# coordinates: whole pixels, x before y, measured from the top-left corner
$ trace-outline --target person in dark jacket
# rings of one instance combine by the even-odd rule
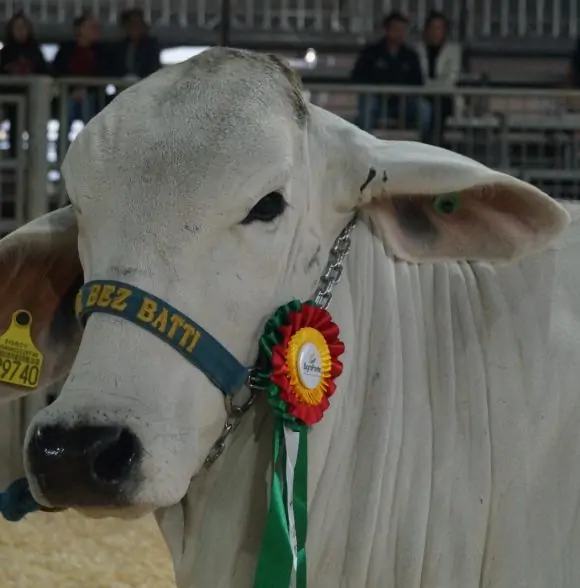
[[[125,37],[113,46],[111,53],[111,75],[115,77],[127,77],[144,78],[158,70],[160,66],[160,49],[156,39],[149,34],[149,28],[145,20],[143,11],[137,7],[123,12],[120,18],[120,25],[124,31]]]
[[[48,74],[48,66],[40,48],[40,45],[36,39],[33,25],[23,12],[19,12],[10,19],[6,26],[3,44],[0,54],[0,72],[4,74],[20,75],[41,74]]]
[[[401,12],[393,11],[383,21],[384,36],[377,42],[369,44],[360,53],[351,74],[351,80],[358,84],[411,86],[423,86],[423,77],[417,53],[405,43],[406,30],[408,19]],[[403,113],[406,125],[424,128],[431,117],[430,104],[416,96],[403,97],[399,96],[386,97],[385,95],[360,95],[357,125],[366,130],[377,128],[379,121],[384,114],[390,119],[398,120]]]
[[[98,21],[89,14],[85,14],[75,19],[74,24],[75,40],[61,43],[52,67],[52,72],[55,77],[82,77],[86,78],[97,77],[106,75],[106,58],[102,46],[99,42],[100,28]],[[69,128],[74,120],[80,120],[86,123],[98,112],[98,88],[72,87],[69,96],[68,108],[69,116]]]
[[[48,73],[48,66],[36,39],[33,24],[23,12],[18,12],[10,19],[6,25],[2,49],[0,51],[0,74],[7,75],[39,75]],[[10,124],[10,156],[15,158],[17,146],[16,134],[17,118],[17,107],[12,104],[5,104],[4,113]],[[22,86],[2,86],[2,92],[8,94],[25,95],[26,89]]]

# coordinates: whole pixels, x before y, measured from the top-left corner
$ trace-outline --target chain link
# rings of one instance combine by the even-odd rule
[[[344,228],[335,241],[330,251],[329,257],[326,268],[319,281],[318,287],[314,296],[314,301],[316,305],[324,309],[328,307],[332,298],[332,291],[335,285],[340,281],[343,271],[343,263],[350,250],[351,244],[351,234],[356,222],[356,216]]]
[[[207,468],[216,461],[222,454],[225,449],[227,439],[238,427],[244,414],[252,407],[257,397],[258,390],[250,387],[251,394],[248,400],[243,405],[234,405],[231,397],[227,397],[225,401],[226,407],[226,421],[220,435],[207,456],[205,462]]]
[[[315,304],[326,310],[331,301],[333,288],[341,279],[343,271],[343,263],[351,248],[351,235],[357,220],[355,216],[344,228],[336,239],[330,251],[327,264],[319,282],[313,298]],[[263,390],[262,385],[256,380],[254,371],[250,370],[248,385],[250,392],[249,400],[240,405],[234,405],[231,397],[227,397],[225,401],[226,407],[226,420],[220,435],[210,451],[205,461],[205,466],[209,467],[221,456],[225,449],[227,439],[238,427],[244,414],[253,406],[259,392]]]

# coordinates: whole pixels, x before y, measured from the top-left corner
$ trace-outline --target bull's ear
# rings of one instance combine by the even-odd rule
[[[38,218],[0,240],[0,401],[16,397],[45,388],[65,375],[69,370],[79,345],[81,332],[74,315],[74,301],[76,292],[83,282],[83,275],[78,256],[77,239],[77,226],[74,213],[70,206]]]
[[[338,207],[342,209],[359,210],[369,215],[376,232],[382,237],[394,255],[408,261],[471,260],[508,261],[544,248],[564,230],[569,221],[569,214],[554,200],[533,186],[508,175],[494,171],[470,159],[450,151],[416,142],[380,140],[339,119],[314,108],[312,112],[318,126],[327,129],[317,134],[326,142],[337,141],[335,146],[325,145],[324,151],[331,160],[331,169],[341,177]]]

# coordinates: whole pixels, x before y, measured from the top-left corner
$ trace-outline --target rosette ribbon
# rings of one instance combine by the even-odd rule
[[[260,347],[255,377],[257,386],[265,391],[275,414],[270,504],[254,582],[254,588],[288,588],[294,578],[296,588],[307,588],[307,567],[306,546],[308,519],[308,436],[310,427],[320,421],[329,405],[329,400],[336,388],[335,379],[342,371],[342,364],[338,359],[345,347],[339,337],[339,329],[327,311],[310,302],[292,301],[278,309],[267,323],[260,341]]]

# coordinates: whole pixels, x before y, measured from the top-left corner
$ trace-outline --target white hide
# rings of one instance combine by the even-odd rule
[[[311,296],[335,236],[357,209],[360,214],[343,280],[336,289],[330,309],[345,341],[344,372],[325,418],[310,432],[308,578],[313,588],[546,588],[577,588],[580,581],[580,523],[575,516],[580,488],[579,446],[580,312],[577,264],[580,228],[576,219],[558,241],[570,218],[563,208],[536,189],[451,152],[415,143],[381,142],[311,105],[308,120],[297,121],[291,99],[292,83],[273,62],[244,53],[210,50],[189,62],[165,69],[123,93],[82,131],[68,153],[63,171],[79,224],[79,250],[85,279],[122,279],[150,291],[201,323],[242,361],[252,363],[262,323],[279,304]],[[222,456],[208,471],[200,467],[225,417],[222,395],[176,352],[142,329],[116,318],[100,315],[91,317],[61,397],[37,416],[34,423],[90,421],[95,423],[124,422],[131,426],[144,444],[143,483],[134,497],[135,510],[154,509],[174,559],[178,588],[251,588],[267,508],[272,417],[263,400],[247,415]],[[282,190],[290,206],[274,223],[239,225],[253,204],[272,190]],[[432,196],[458,192],[463,209],[448,218],[433,213]],[[399,205],[410,206],[416,215],[409,218]],[[37,499],[43,498],[28,472]],[[365,184],[371,167],[377,173]]]
[[[344,282],[338,287],[330,308],[346,339],[345,370],[328,414],[310,435],[309,581],[318,588],[477,588],[481,586],[497,588],[576,588],[580,580],[580,522],[576,516],[580,493],[580,392],[580,276],[576,269],[580,252],[580,207],[570,207],[575,217],[565,236],[547,251],[513,265],[453,262],[417,265],[391,259],[379,238],[362,223],[357,226]],[[172,549],[180,587],[250,588],[266,505],[264,473],[269,456],[270,427],[261,409],[249,415],[236,437],[214,469],[195,478],[185,501],[158,514],[160,525]]]

